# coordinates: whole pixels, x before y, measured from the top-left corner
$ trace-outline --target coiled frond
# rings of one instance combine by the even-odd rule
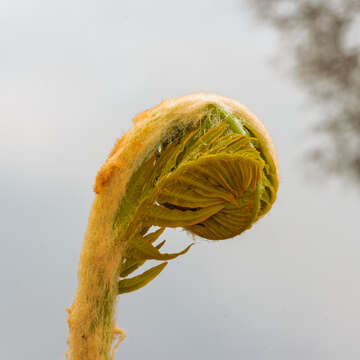
[[[161,254],[158,246],[152,245],[166,227],[181,227],[193,234],[207,239],[216,240],[231,238],[250,228],[255,221],[269,210],[275,198],[277,184],[272,184],[269,176],[270,168],[262,154],[261,145],[248,124],[217,105],[209,105],[201,120],[195,128],[183,129],[174,128],[171,132],[172,136],[158,146],[143,163],[131,178],[126,194],[114,218],[115,229],[129,213],[133,212],[133,219],[142,224],[129,241],[119,276],[125,277],[142,265],[146,260],[169,260],[187,252],[191,245],[181,252],[174,254]],[[144,285],[154,278],[155,272],[147,272],[137,276],[133,286],[120,286],[121,292],[137,290],[141,279]],[[158,226],[162,229],[148,235],[144,235],[151,226]],[[129,284],[129,280],[122,280],[119,282]],[[155,267],[160,272],[163,268]]]
[[[118,141],[97,177],[95,187],[96,196],[90,215],[78,271],[79,285],[68,319],[70,331],[68,359],[73,360],[109,360],[114,336],[125,337],[123,332],[114,325],[114,311],[117,295],[137,290],[150,282],[162,271],[169,261],[188,252],[193,243],[179,252],[171,254],[162,252],[165,240],[158,241],[166,227],[180,227],[194,235],[213,240],[223,240],[237,235],[250,228],[255,221],[268,212],[275,200],[278,186],[278,170],[273,144],[263,125],[245,108],[234,100],[216,95],[199,93],[165,101],[157,107],[140,114],[134,120],[135,126]],[[158,260],[160,264],[138,275],[129,277],[148,260]]]

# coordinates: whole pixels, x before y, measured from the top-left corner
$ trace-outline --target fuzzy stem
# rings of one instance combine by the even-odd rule
[[[110,349],[114,334],[114,318],[116,299],[118,292],[119,269],[123,256],[125,244],[111,226],[113,217],[113,213],[105,196],[97,195],[90,216],[78,270],[78,287],[68,320],[70,331],[68,341],[69,345],[68,360],[110,360]]]

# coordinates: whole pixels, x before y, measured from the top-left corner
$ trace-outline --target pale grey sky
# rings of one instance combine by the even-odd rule
[[[2,248],[0,258],[1,301],[0,359],[58,360],[63,358],[67,334],[65,307],[71,304],[76,286],[76,269],[93,194],[92,189],[96,173],[117,138],[130,128],[132,116],[166,98],[201,90],[230,96],[247,105],[262,119],[273,136],[278,152],[282,179],[278,201],[271,212],[249,231],[234,239],[216,243],[199,240],[187,255],[170,263],[164,272],[146,288],[119,298],[118,323],[129,334],[118,350],[117,359],[182,359],[316,360],[359,359],[360,311],[358,217],[360,206],[358,194],[334,181],[320,183],[306,173],[301,157],[315,139],[307,132],[316,118],[301,94],[283,72],[274,69],[269,62],[277,47],[276,38],[272,32],[256,25],[238,1],[93,1],[73,1],[9,0],[0,2],[0,146],[1,176],[0,208]],[[189,238],[181,230],[165,232],[170,249],[180,249]]]

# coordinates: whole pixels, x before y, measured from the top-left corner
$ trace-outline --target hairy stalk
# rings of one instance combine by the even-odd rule
[[[227,239],[242,233],[269,210],[275,199],[278,186],[278,173],[275,154],[271,140],[261,123],[246,109],[233,100],[215,95],[200,93],[166,101],[159,106],[136,117],[134,128],[118,141],[105,164],[99,172],[95,187],[96,196],[90,216],[78,270],[79,285],[72,307],[69,311],[69,350],[67,355],[69,360],[107,360],[111,358],[111,346],[115,334],[124,335],[114,324],[114,314],[117,295],[136,290],[147,284],[163,270],[168,261],[186,253],[192,244],[180,252],[173,254],[159,252],[165,241],[154,245],[166,227],[181,227],[195,235],[214,240]],[[135,277],[127,277],[149,259],[158,260],[163,262]],[[154,225],[159,228],[152,231]]]

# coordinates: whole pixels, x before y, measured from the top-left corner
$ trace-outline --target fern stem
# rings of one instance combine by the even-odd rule
[[[66,357],[70,360],[109,360],[115,327],[114,318],[116,298],[118,294],[118,286],[119,270],[122,260],[125,247],[124,241],[119,241],[118,235],[114,232],[111,226],[113,215],[108,211],[106,199],[98,195],[92,209],[81,255],[78,273],[78,289],[69,316],[69,351]]]

